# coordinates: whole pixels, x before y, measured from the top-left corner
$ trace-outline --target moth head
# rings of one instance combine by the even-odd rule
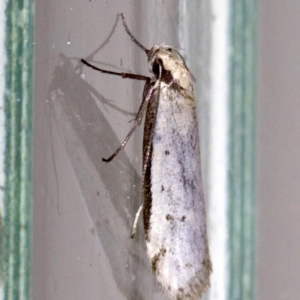
[[[159,70],[161,66],[162,72],[162,81],[168,82],[175,81],[181,88],[185,89],[189,89],[191,84],[192,84],[191,79],[190,72],[186,66],[183,58],[177,50],[170,46],[164,44],[156,45],[150,49],[148,53],[147,52],[150,72],[151,72],[157,80],[159,76]]]

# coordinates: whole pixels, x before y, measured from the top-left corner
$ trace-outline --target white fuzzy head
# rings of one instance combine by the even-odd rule
[[[184,90],[191,92],[193,91],[192,82],[191,76],[189,71],[185,64],[184,60],[180,53],[172,47],[164,44],[156,45],[151,48],[147,54],[148,58],[150,72],[151,72],[157,80],[159,72],[159,65],[161,65],[163,69],[162,80],[169,84],[172,80],[176,82],[179,87]]]

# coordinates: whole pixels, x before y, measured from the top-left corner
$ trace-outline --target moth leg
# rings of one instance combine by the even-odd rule
[[[134,237],[136,233],[137,224],[141,211],[143,207],[143,203],[139,208],[135,216],[135,218],[134,223],[132,229],[131,238],[135,238]]]
[[[86,60],[82,59],[81,58],[81,62],[86,65],[95,70],[99,71],[103,73],[108,74],[119,76],[120,76],[123,78],[127,78],[139,80],[148,81],[150,80],[150,78],[146,76],[136,74],[120,72],[115,72],[99,68],[87,62]]]
[[[147,147],[145,156],[144,158],[142,176],[142,183],[144,187],[144,180],[147,167],[150,160],[150,156],[151,150],[152,140],[154,132],[154,128],[156,120],[157,111],[158,107],[158,102],[160,90],[161,81],[162,73],[162,67],[163,66],[159,65],[159,77],[157,81],[156,82],[155,87],[157,84],[158,88],[158,92],[155,109],[155,116],[153,120],[152,128],[149,140]]]
[[[148,164],[150,160],[151,147],[153,134],[153,129],[152,129],[151,136],[149,140],[149,145],[148,143],[146,153],[145,155],[143,164],[142,179],[142,186],[144,186],[145,180],[145,175]],[[136,214],[132,230],[131,238],[133,238],[134,237],[136,232],[137,224],[141,211],[143,207],[143,202]],[[161,81],[162,69],[162,68],[163,67],[159,66],[159,78],[153,88],[158,88],[158,92],[159,90]],[[146,98],[149,97],[150,97],[151,99],[153,90],[149,90],[149,91]],[[158,103],[158,99],[156,102],[156,106],[155,110],[156,110],[155,116],[157,112]],[[155,118],[154,118],[152,126],[154,126],[152,128],[154,128],[155,122]],[[157,100],[159,97],[159,95],[157,95]]]
[[[144,111],[147,106],[147,105],[150,100],[154,90],[155,90],[156,86],[157,85],[153,85],[149,90],[146,96],[142,102],[136,117],[132,128],[125,138],[123,142],[119,148],[108,158],[107,159],[103,158],[102,157],[102,161],[106,162],[110,162],[126,145],[128,141],[132,134],[135,130],[141,123]]]

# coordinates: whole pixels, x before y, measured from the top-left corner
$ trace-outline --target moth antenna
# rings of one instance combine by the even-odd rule
[[[123,14],[122,12],[120,15],[122,19],[122,22],[126,32],[130,37],[133,42],[138,46],[145,51],[148,56],[149,50],[145,48],[142,44],[138,42],[136,38],[133,36],[128,27]]]

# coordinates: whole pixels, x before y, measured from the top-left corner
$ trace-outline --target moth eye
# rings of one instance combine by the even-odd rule
[[[154,63],[152,67],[152,70],[155,75],[158,75],[159,73],[159,64],[158,63]]]
[[[172,48],[167,48],[167,51],[172,52]]]
[[[155,76],[156,75],[158,78],[159,74],[159,65],[163,66],[161,65],[163,65],[161,59],[158,59],[154,61],[152,66],[152,70]]]

